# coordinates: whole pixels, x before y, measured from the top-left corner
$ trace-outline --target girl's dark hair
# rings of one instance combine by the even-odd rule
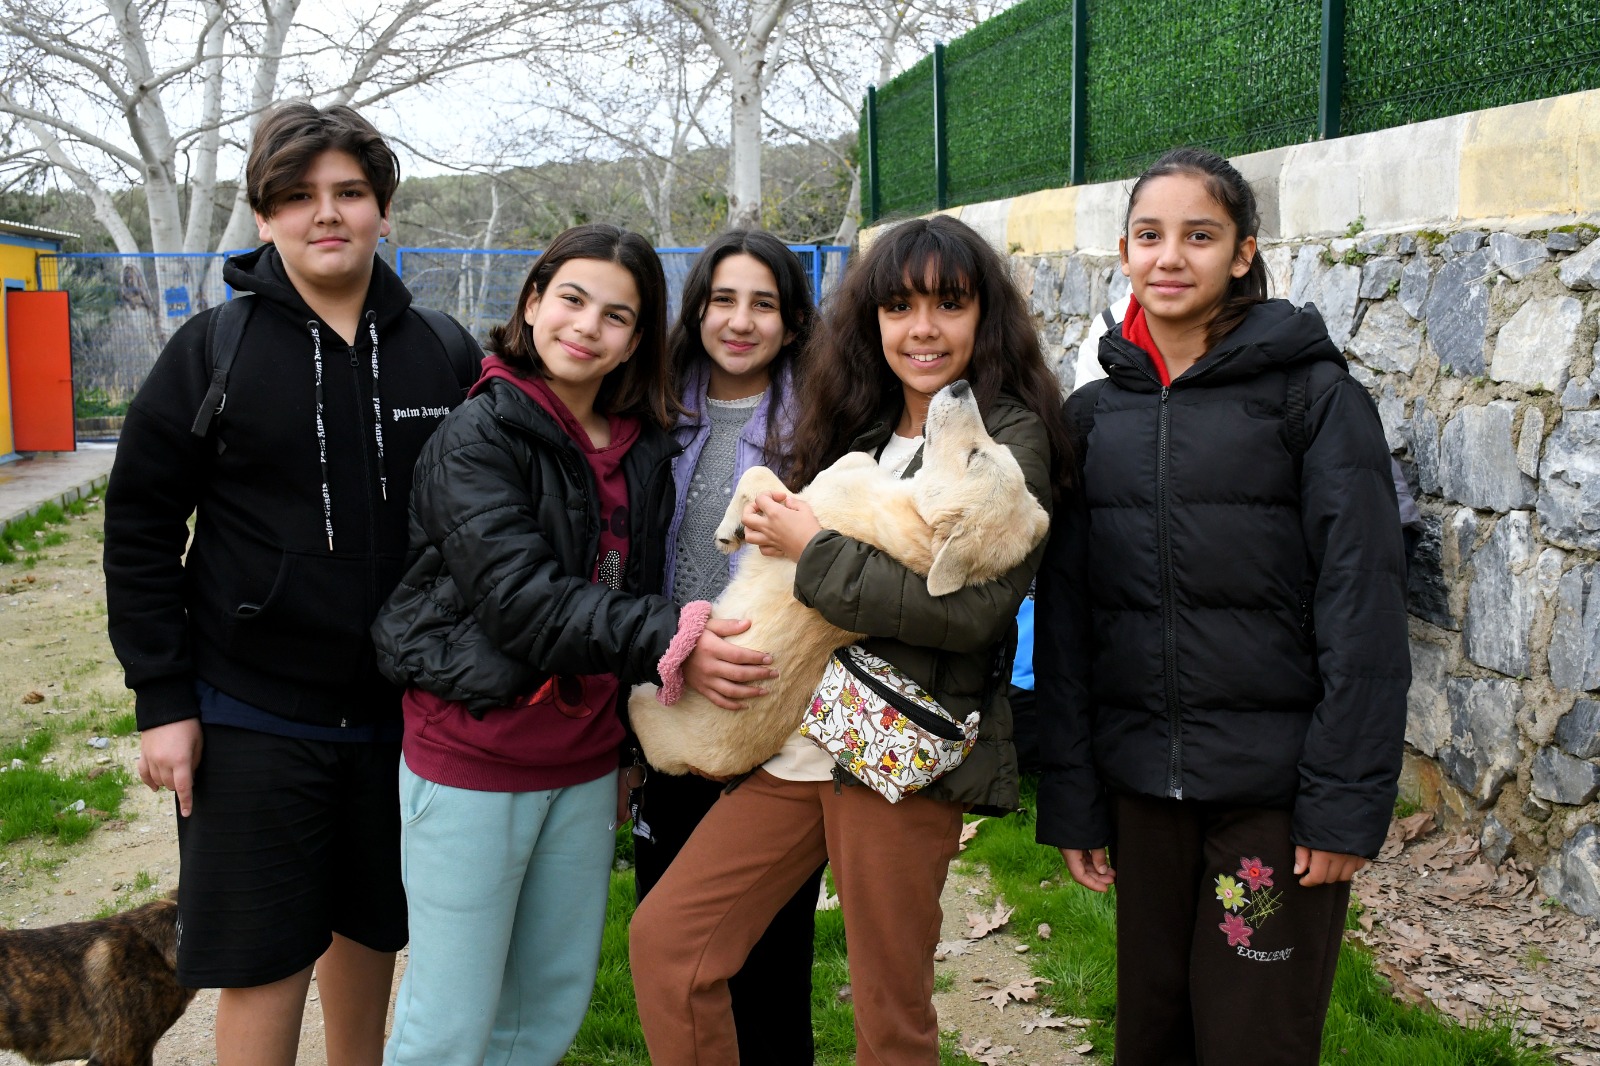
[[[535,294],[542,296],[561,266],[570,260],[589,259],[618,263],[630,273],[638,290],[640,305],[634,332],[640,338],[631,358],[605,375],[595,401],[595,411],[608,415],[631,416],[651,420],[663,428],[670,428],[682,408],[668,386],[665,353],[666,285],[660,260],[651,244],[641,235],[607,224],[596,223],[572,227],[559,234],[540,255],[525,282],[507,323],[490,329],[489,348],[523,376],[548,377],[548,373],[534,345],[532,328],[524,319],[526,307]]]
[[[802,487],[848,451],[855,438],[883,417],[886,406],[900,406],[903,390],[884,355],[877,310],[916,292],[978,299],[979,322],[967,378],[985,415],[1002,392],[1010,393],[1045,423],[1051,449],[1052,491],[1058,498],[1076,464],[1063,415],[1060,387],[1045,363],[1030,315],[999,255],[972,228],[946,215],[903,222],[877,237],[866,252],[852,261],[807,349],[799,387],[799,420],[781,473],[789,484]]]
[[[253,211],[266,218],[274,215],[288,191],[301,182],[317,157],[327,150],[343,151],[355,158],[372,189],[381,212],[386,215],[399,181],[399,163],[395,153],[372,124],[347,105],[335,105],[320,109],[304,101],[291,101],[275,105],[263,115],[254,132],[245,169],[247,199]]]
[[[711,360],[702,342],[700,326],[708,306],[714,272],[719,262],[735,254],[747,254],[769,268],[776,282],[780,313],[786,333],[792,333],[794,338],[783,346],[768,367],[770,382],[769,415],[764,449],[770,463],[784,452],[784,429],[777,414],[783,404],[782,370],[792,365],[809,338],[816,312],[804,269],[797,255],[779,239],[763,231],[737,230],[721,234],[703,249],[691,267],[682,292],[679,316],[668,337],[667,358],[671,395],[681,398],[686,378],[698,363]]]
[[[1125,234],[1133,207],[1146,183],[1155,178],[1174,175],[1192,175],[1202,180],[1213,199],[1226,210],[1237,229],[1236,253],[1246,237],[1258,237],[1260,221],[1256,198],[1248,182],[1226,159],[1206,149],[1194,147],[1180,147],[1168,151],[1143,172],[1132,187],[1124,220]],[[1208,350],[1230,333],[1244,320],[1250,307],[1267,299],[1267,278],[1264,261],[1258,250],[1246,275],[1230,279],[1220,310],[1208,325],[1205,340]]]

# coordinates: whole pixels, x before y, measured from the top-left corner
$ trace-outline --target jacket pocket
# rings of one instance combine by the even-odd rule
[[[322,685],[343,685],[366,677],[375,666],[368,628],[372,620],[371,563],[366,555],[284,552],[270,592],[261,602],[244,601],[232,606],[224,621],[224,647],[229,657],[255,669],[299,683]]]

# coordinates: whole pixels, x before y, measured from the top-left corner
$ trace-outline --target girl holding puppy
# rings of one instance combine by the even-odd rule
[[[652,681],[678,625],[678,610],[660,594],[666,529],[672,513],[670,420],[677,403],[664,386],[664,275],[646,239],[605,224],[566,230],[539,256],[508,324],[494,330],[480,381],[428,442],[415,471],[408,570],[374,626],[381,669],[405,688],[401,777],[402,871],[410,907],[411,952],[384,1061],[390,1064],[554,1064],[563,1056],[583,1017],[596,973],[616,824],[626,812],[618,764],[624,727],[616,708],[632,683]],[[683,662],[687,683],[737,697],[772,675],[763,655],[721,641],[745,624],[713,622]]]
[[[1116,883],[1119,955],[1117,1061],[1126,1065],[1223,1061],[1247,1041],[1254,1062],[1315,1065],[1343,927],[1351,877],[1382,846],[1396,793],[1409,675],[1401,538],[1383,430],[1366,390],[1351,378],[1315,309],[1267,299],[1254,194],[1236,169],[1211,152],[1180,148],[1159,159],[1133,186],[1120,250],[1133,295],[1128,314],[1099,344],[1107,379],[1081,388],[1069,401],[1070,421],[1083,435],[1084,505],[1059,512],[1039,581],[1036,662],[1042,757],[1037,839],[1060,848],[1073,879],[1098,892]]]
[[[727,985],[772,917],[825,858],[832,866],[849,937],[859,1063],[924,1064],[938,1060],[938,1028],[932,1004],[933,956],[941,919],[938,899],[967,808],[1016,809],[1018,785],[1004,688],[991,684],[997,656],[1043,549],[997,580],[934,599],[924,580],[879,550],[821,527],[804,501],[763,495],[743,514],[748,542],[797,561],[795,596],[841,626],[869,633],[862,645],[915,679],[958,719],[983,705],[980,739],[965,762],[925,790],[895,805],[852,779],[836,780],[833,757],[797,733],[771,761],[720,797],[635,915],[629,940],[640,1014],[653,1063],[660,1065],[740,1062]],[[800,487],[848,451],[868,451],[902,477],[919,468],[922,424],[933,394],[957,379],[972,384],[990,436],[1013,451],[1039,503],[1049,509],[1059,483],[1064,443],[1056,386],[1043,361],[1028,315],[1000,260],[973,230],[954,219],[941,217],[904,223],[883,236],[851,266],[807,354],[799,392],[800,417],[781,477]]]
[[[680,317],[668,338],[669,389],[683,404],[673,435],[684,450],[672,461],[676,504],[668,535],[665,592],[679,607],[697,600],[714,601],[732,577],[738,558],[717,552],[714,533],[725,514],[734,487],[749,467],[779,463],[795,421],[795,361],[812,329],[814,309],[799,257],[777,238],[762,231],[733,231],[717,237],[697,256],[684,284]],[[815,906],[823,868],[821,864],[781,909],[729,985],[742,1058],[778,1065],[808,1066],[813,1060],[811,993]],[[671,776],[649,769],[635,824],[636,887],[640,901],[650,892],[724,788],[722,784],[694,776]]]

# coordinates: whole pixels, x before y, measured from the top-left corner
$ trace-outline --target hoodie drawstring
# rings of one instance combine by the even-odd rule
[[[323,366],[320,331],[316,320],[310,320],[307,324],[313,340],[314,348],[315,394],[315,420],[319,449],[319,460],[322,477],[321,488],[325,530],[329,551],[333,552],[333,529],[331,519],[331,494],[329,488],[326,433],[324,419]]]
[[[375,311],[367,310],[366,320],[371,343],[371,353],[370,358],[373,380],[373,400],[377,463],[382,498],[387,501],[387,483],[382,425],[382,410],[379,389],[379,342],[375,324]]]
[[[330,552],[334,550],[327,454],[327,439],[324,418],[323,363],[319,321],[312,319],[306,323],[312,338],[314,350],[316,427],[322,482],[321,487],[325,532]],[[387,501],[387,482],[384,443],[382,429],[382,409],[379,391],[379,341],[375,323],[375,311],[368,310],[365,317],[371,344],[370,362],[373,376],[373,406],[378,476],[383,500]]]

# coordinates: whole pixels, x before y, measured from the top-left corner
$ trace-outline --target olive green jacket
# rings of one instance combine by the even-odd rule
[[[978,742],[962,764],[920,794],[992,813],[1016,811],[1019,803],[1019,779],[1005,679],[1009,677],[1009,662],[1002,664],[1001,684],[990,684],[997,644],[1006,640],[1044,552],[1043,540],[1022,563],[1001,578],[937,598],[930,596],[923,579],[880,550],[826,528],[811,540],[798,561],[794,590],[796,598],[839,627],[868,635],[860,644],[915,679],[957,719],[966,717],[988,691],[991,697],[982,712]],[[987,431],[1016,456],[1032,494],[1048,512],[1051,505],[1049,440],[1042,422],[1012,397],[1002,394],[984,420]],[[898,409],[860,434],[851,449],[875,453],[891,432]],[[905,470],[908,477],[922,465],[920,451]]]

